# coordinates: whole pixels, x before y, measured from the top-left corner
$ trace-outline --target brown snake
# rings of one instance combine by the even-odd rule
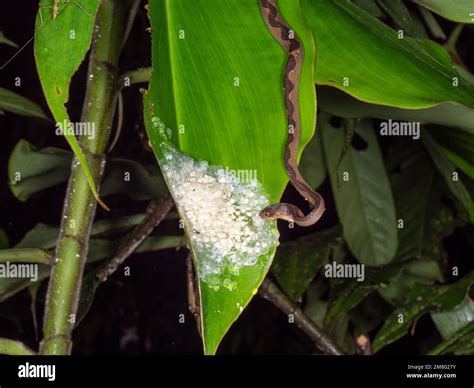
[[[303,47],[294,34],[290,39],[292,30],[285,23],[278,11],[275,0],[260,0],[260,6],[266,25],[273,36],[288,53],[288,59],[285,72],[284,83],[285,101],[289,132],[284,154],[284,159],[291,183],[297,190],[315,208],[306,216],[299,208],[294,205],[286,203],[271,204],[261,211],[260,216],[265,220],[282,219],[295,223],[301,226],[310,226],[317,222],[325,211],[324,199],[317,192],[312,189],[300,174],[297,164],[297,154],[300,142],[301,134],[300,114],[298,101],[299,85],[299,80],[304,56]]]

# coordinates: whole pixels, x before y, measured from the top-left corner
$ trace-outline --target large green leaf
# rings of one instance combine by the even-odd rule
[[[408,108],[426,108],[448,100],[474,108],[474,95],[472,91],[472,84],[461,78],[455,69],[446,51],[436,43],[426,40],[418,40],[405,36],[399,40],[398,32],[393,30],[355,5],[345,0],[301,0],[305,17],[314,33],[317,44],[316,80],[318,84],[334,86],[366,102]],[[460,83],[456,86],[452,83],[456,78]]]
[[[343,227],[343,233],[348,245],[352,252],[360,262],[369,265],[380,265],[388,263],[395,255],[397,248],[397,228],[394,204],[390,184],[385,169],[380,149],[370,121],[362,121],[355,133],[367,143],[367,149],[357,150],[351,147],[340,164],[339,172],[337,166],[344,141],[344,132],[342,128],[336,128],[330,124],[330,115],[321,114],[319,122],[324,152],[334,194],[338,214]]]
[[[189,157],[231,170],[256,171],[259,183],[267,195],[266,203],[278,202],[288,180],[284,165],[283,152],[287,134],[287,122],[284,104],[283,76],[288,56],[266,27],[257,0],[229,0],[216,5],[214,0],[199,0],[191,2],[164,0],[152,0],[149,13],[152,24],[152,59],[153,75],[145,101],[145,119],[150,140],[162,168],[165,163],[172,167],[163,157],[161,146],[170,142],[177,150],[173,160]],[[197,237],[192,229],[175,190],[171,190],[185,223],[191,247],[200,280],[201,307],[204,349],[207,354],[213,354],[225,333],[254,295],[270,266],[275,247],[258,257],[257,264],[240,267],[239,274],[228,272],[224,275],[225,266],[217,265],[217,285],[204,280],[204,266],[213,261],[208,253],[198,252],[193,239]],[[314,66],[314,44],[311,33],[306,26],[300,9],[293,0],[278,1],[282,13],[304,45],[305,57],[300,83],[300,107],[302,118],[302,143],[306,144],[313,133],[315,125]],[[265,223],[260,227],[275,236],[277,224]],[[213,214],[213,223],[217,225],[222,217],[224,222],[229,219],[220,214]],[[274,237],[264,237],[263,242],[269,243]],[[207,166],[202,162],[195,162],[201,166]]]
[[[59,0],[59,13],[55,17],[53,11],[54,0],[40,0],[36,21],[36,33],[34,47],[36,64],[42,87],[49,107],[57,124],[61,130],[80,163],[85,173],[94,196],[100,201],[97,191],[84,154],[75,135],[66,130],[71,122],[65,105],[69,98],[69,87],[72,78],[82,62],[91,44],[93,29],[95,22],[95,17],[101,0],[89,0],[73,1]]]
[[[5,110],[17,114],[25,116],[36,117],[44,119],[48,119],[43,111],[38,105],[26,98],[11,91],[4,88],[0,88],[0,110]]]
[[[474,23],[474,12],[472,0],[450,0],[452,1],[444,0],[412,0],[415,2],[450,20],[452,20],[461,23]]]
[[[463,302],[470,287],[474,281],[474,272],[472,272],[456,283],[449,285],[445,285],[436,287],[419,285],[413,289],[410,295],[410,302],[406,307],[395,310],[387,319],[384,325],[378,332],[373,344],[373,349],[375,353],[383,347],[405,335],[411,325],[421,316],[429,312],[447,310],[452,309]]]

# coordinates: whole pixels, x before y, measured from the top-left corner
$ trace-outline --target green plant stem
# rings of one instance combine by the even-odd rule
[[[313,340],[318,348],[325,354],[336,355],[343,355],[344,353],[334,341],[320,328],[297,306],[289,299],[287,295],[278,288],[270,279],[266,278],[263,282],[259,290],[260,296],[274,304],[277,307],[284,313],[288,315],[293,314],[295,324]]]
[[[50,264],[52,257],[51,253],[46,250],[42,249],[32,248],[15,248],[11,249],[0,250],[0,263],[12,262],[13,263],[29,263]]]
[[[120,90],[125,87],[126,82],[130,84],[130,85],[140,83],[146,83],[150,81],[151,75],[151,71],[152,71],[151,67],[147,67],[143,68],[140,68],[133,70],[125,72],[120,78],[118,89]]]
[[[72,345],[71,336],[75,324],[83,271],[86,260],[90,231],[96,208],[96,202],[83,172],[76,158],[74,157],[64,205],[60,231],[55,254],[55,261],[49,283],[44,322],[44,335],[40,348],[41,355],[59,355],[70,354]],[[116,102],[116,86],[118,75],[117,65],[122,46],[123,26],[126,20],[126,2],[119,0],[104,0],[98,11],[93,42],[89,62],[88,81],[81,121],[95,124],[95,136],[81,138],[81,146],[87,157],[93,178],[98,188],[102,177],[105,161],[104,151],[108,140]]]

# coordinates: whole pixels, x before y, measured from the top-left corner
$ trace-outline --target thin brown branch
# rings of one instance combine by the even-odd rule
[[[343,355],[344,353],[334,341],[305,314],[294,302],[290,300],[288,296],[277,287],[270,279],[266,278],[263,282],[259,290],[260,296],[269,301],[281,310],[285,315],[293,314],[294,320],[297,326],[313,340],[318,348],[325,354],[336,355]]]
[[[193,264],[192,253],[189,253],[186,260],[186,274],[187,280],[188,302],[188,306],[189,310],[194,317],[196,321],[199,333],[202,337],[201,326],[201,320],[200,301],[199,288],[196,283],[196,275]]]
[[[146,215],[142,222],[136,226],[126,239],[120,246],[115,256],[96,276],[102,281],[106,281],[108,277],[112,275],[117,269],[137,248],[152,232],[166,216],[173,206],[173,200],[168,194],[163,200],[152,200],[148,206],[146,211]]]

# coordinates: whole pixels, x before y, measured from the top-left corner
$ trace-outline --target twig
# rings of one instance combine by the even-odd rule
[[[119,248],[115,256],[102,270],[98,272],[97,277],[102,281],[106,281],[108,277],[114,273],[117,269],[137,248],[151,233],[165,217],[171,209],[173,205],[173,200],[168,194],[163,200],[152,200],[148,206],[146,211],[146,215],[142,222],[136,226]]]
[[[152,71],[150,66],[145,68],[138,68],[138,69],[125,72],[119,79],[117,86],[117,91],[121,90],[127,85],[125,84],[131,85],[139,83],[146,83],[150,81]]]
[[[316,344],[316,345],[323,353],[333,355],[343,355],[344,353],[334,341],[320,328],[297,306],[289,299],[287,295],[280,290],[272,281],[266,278],[263,282],[259,290],[259,295],[272,303],[287,315],[292,314],[294,315],[294,319],[298,327],[310,337]]]
[[[186,260],[187,292],[188,290],[188,306],[189,310],[194,317],[195,318],[200,336],[202,337],[201,326],[200,298],[199,293],[199,289],[196,285],[196,279],[195,274],[192,257],[192,253],[189,253]]]
[[[127,23],[122,41],[122,51],[127,41],[134,23],[136,17],[140,2],[140,0],[135,0],[130,9],[129,14],[127,21]]]

